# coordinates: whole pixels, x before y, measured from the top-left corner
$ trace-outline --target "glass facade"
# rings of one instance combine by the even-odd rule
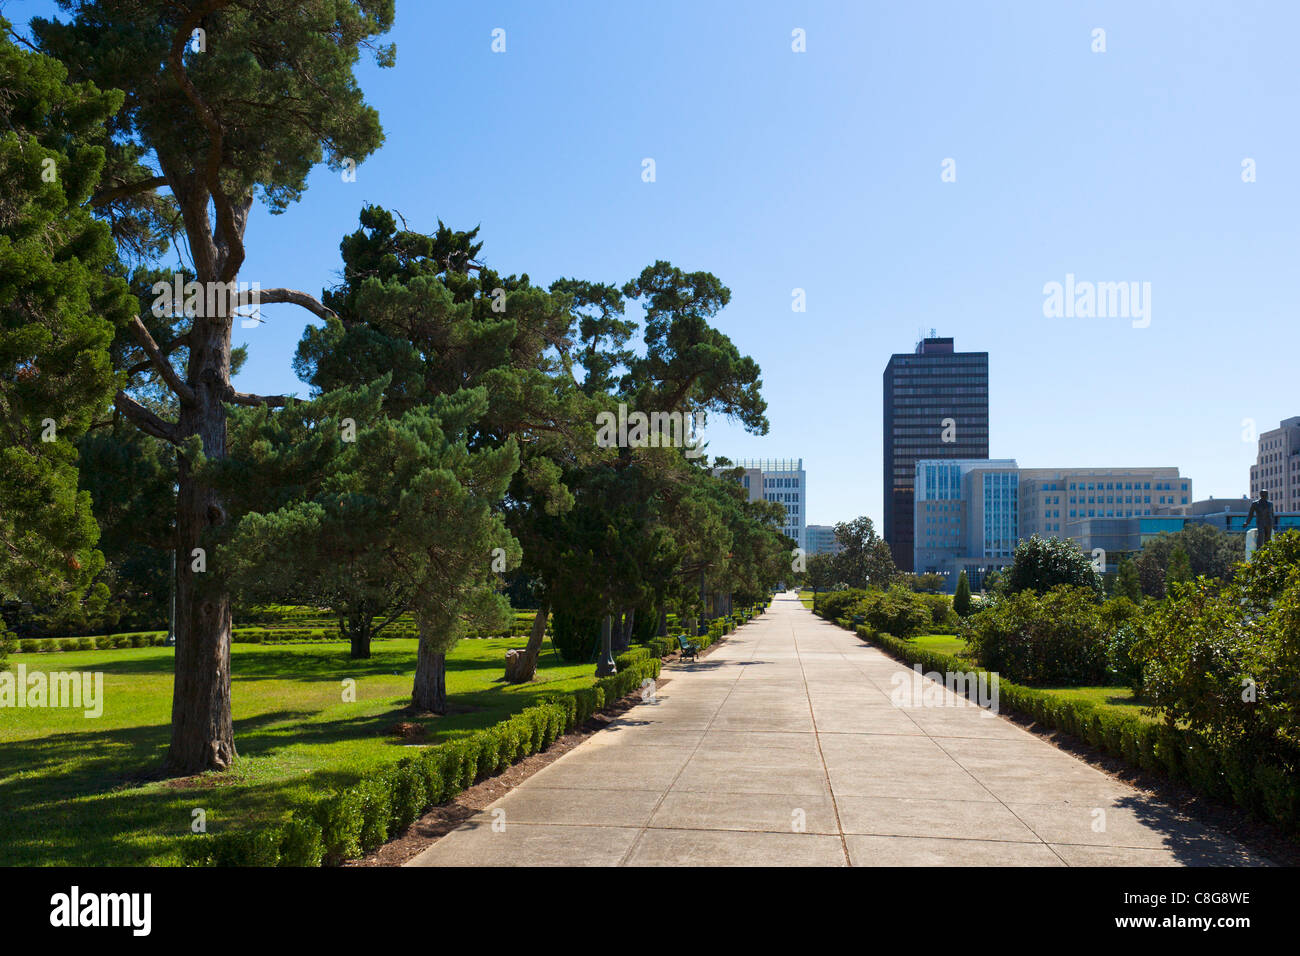
[[[1015,472],[987,472],[980,475],[983,487],[983,557],[1010,557],[1015,549],[1018,537],[1018,499],[1019,477]]]

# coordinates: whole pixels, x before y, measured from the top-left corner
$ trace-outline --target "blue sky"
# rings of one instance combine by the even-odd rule
[[[1263,431],[1300,412],[1295,351],[1300,155],[1300,92],[1291,44],[1300,29],[1300,6],[1289,3],[718,3],[450,3],[398,0],[396,68],[363,68],[360,81],[386,128],[386,146],[358,168],[356,183],[320,168],[304,200],[279,217],[258,209],[249,227],[245,280],[318,292],[337,280],[339,242],[367,201],[398,209],[414,228],[482,226],[483,257],[502,272],[527,272],[536,283],[570,275],[621,283],[658,258],[718,274],[734,294],[718,325],[761,365],[772,430],[761,438],[714,419],[705,433],[714,455],[804,458],[810,524],[881,514],[881,373],[891,353],[911,351],[922,329],[956,337],[957,348],[990,352],[991,453],[1030,467],[1176,465],[1193,479],[1196,498],[1243,495],[1256,446],[1242,439],[1245,418]],[[1044,284],[1076,281],[1151,283],[1150,327],[1136,329],[1128,318],[1044,318]],[[266,326],[236,333],[252,352],[238,387],[255,392],[304,391],[289,365],[307,314],[268,306]],[[6,3],[6,15],[19,23],[50,3]],[[492,29],[506,30],[506,53],[491,52]],[[792,289],[806,289],[807,312],[792,312]],[[807,53],[791,52],[793,29],[805,30]],[[642,159],[655,159],[657,181],[642,182]],[[941,162],[955,160],[956,182],[941,182]],[[1106,52],[1092,53],[1094,28],[1105,29]],[[1257,182],[1242,182],[1244,158],[1255,160]]]

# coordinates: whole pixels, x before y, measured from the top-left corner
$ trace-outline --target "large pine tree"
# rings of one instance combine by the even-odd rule
[[[247,222],[257,197],[279,213],[302,194],[312,166],[363,160],[383,142],[377,114],[364,101],[353,72],[361,52],[392,26],[393,0],[110,0],[62,3],[73,16],[65,22],[34,20],[31,28],[40,48],[68,65],[73,77],[125,92],[122,106],[106,125],[114,174],[91,201],[106,214],[137,223],[161,188],[174,199],[196,280],[206,292],[223,293],[241,279]],[[236,755],[230,705],[230,599],[223,569],[190,558],[210,549],[228,514],[221,495],[203,476],[202,462],[227,457],[226,404],[282,406],[284,399],[240,393],[231,386],[231,323],[245,299],[214,293],[199,315],[172,312],[163,317],[171,336],[160,343],[149,329],[158,322],[132,321],[129,328],[147,361],[174,394],[179,412],[170,420],[139,403],[126,387],[116,393],[116,410],[148,434],[177,446],[177,645],[169,764],[180,773],[227,768]],[[263,303],[294,303],[324,318],[332,312],[312,296],[257,277]],[[376,48],[381,66],[393,62],[392,48]]]

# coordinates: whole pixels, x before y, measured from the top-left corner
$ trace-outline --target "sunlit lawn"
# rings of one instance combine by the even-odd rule
[[[1085,701],[1147,720],[1155,720],[1143,712],[1143,701],[1135,697],[1131,688],[1124,686],[1092,686],[1088,687],[1069,687],[1037,688],[1046,693],[1072,701]],[[908,640],[918,648],[950,655],[959,655],[966,650],[966,641],[954,635],[919,635]]]
[[[209,832],[247,825],[252,818],[281,814],[290,793],[314,791],[355,780],[368,768],[399,760],[411,747],[453,738],[494,723],[532,703],[541,694],[591,685],[594,666],[561,664],[547,643],[535,683],[509,686],[502,679],[505,649],[524,646],[526,637],[463,640],[449,656],[447,678],[452,714],[420,720],[429,730],[424,740],[401,739],[385,731],[397,722],[414,719],[402,712],[409,700],[415,661],[415,639],[376,641],[370,661],[351,661],[345,644],[268,646],[238,643],[232,647],[233,705],[238,759],[232,771],[179,781],[145,780],[159,768],[167,750],[172,694],[172,649],[154,648],[11,655],[8,668],[24,663],[29,671],[98,671],[104,674],[104,709],[99,719],[86,718],[80,709],[0,709],[0,864],[154,865],[179,863],[175,838],[189,832],[194,808],[205,809]],[[344,679],[356,680],[355,702],[343,701]]]

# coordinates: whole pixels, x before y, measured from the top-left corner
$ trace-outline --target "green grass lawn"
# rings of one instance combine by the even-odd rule
[[[940,653],[956,655],[965,652],[967,642],[955,635],[931,634],[925,634],[909,639],[909,642],[922,649]]]
[[[417,641],[405,638],[375,643],[371,660],[350,661],[346,644],[261,646],[236,644],[232,646],[233,711],[238,759],[230,772],[172,781],[149,779],[161,765],[169,742],[173,652],[169,647],[11,655],[8,669],[24,663],[30,671],[96,671],[104,673],[103,716],[88,720],[79,709],[0,709],[0,865],[166,865],[180,863],[175,839],[189,832],[194,808],[205,810],[209,832],[246,827],[254,819],[280,815],[289,796],[353,782],[367,769],[399,760],[411,747],[442,742],[495,723],[533,703],[542,694],[591,685],[595,666],[561,664],[547,643],[535,683],[511,686],[502,680],[505,650],[526,644],[522,637],[463,640],[448,657],[447,678],[452,714],[420,720],[429,730],[423,740],[402,739],[384,732],[396,722],[413,720],[402,712],[409,700]],[[343,702],[343,680],[356,680],[355,702]]]
[[[1156,720],[1143,712],[1144,701],[1136,698],[1131,688],[1123,686],[1095,686],[1091,687],[1073,687],[1037,688],[1049,694],[1073,701],[1086,701],[1149,721]],[[909,639],[909,643],[926,650],[957,656],[966,650],[966,642],[955,635],[920,635]]]
[[[813,606],[814,595],[811,590],[801,590],[798,595],[800,602],[807,608],[811,610]]]
[[[1083,700],[1150,722],[1156,722],[1158,718],[1147,715],[1143,709],[1145,702],[1135,696],[1131,688],[1119,686],[1094,686],[1083,687],[1039,688],[1047,693],[1068,700],[1076,701]]]

